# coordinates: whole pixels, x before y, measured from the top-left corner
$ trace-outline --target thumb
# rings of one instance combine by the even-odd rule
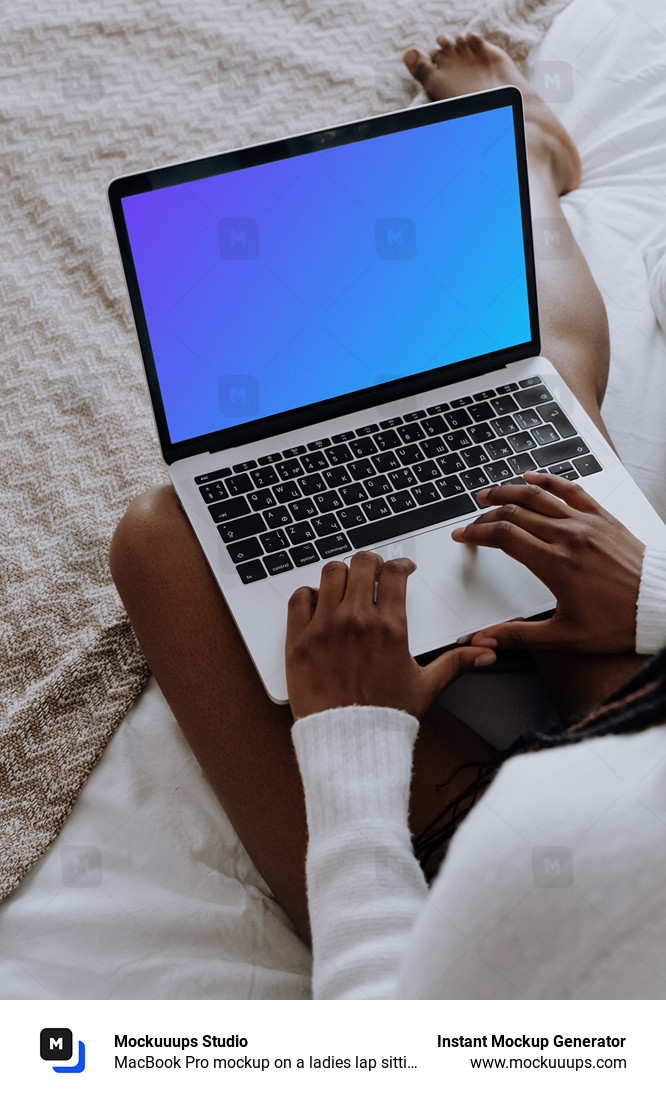
[[[490,645],[494,639],[497,646],[502,649],[533,649],[542,648],[547,649],[561,646],[566,640],[558,622],[554,618],[535,622],[526,622],[522,620],[512,620],[477,632],[470,641],[477,646]]]
[[[475,667],[481,668],[491,665],[496,659],[496,654],[490,646],[480,645],[471,645],[456,648],[446,652],[434,660],[423,669],[425,686],[430,695],[431,702],[451,683],[465,672],[471,671]]]

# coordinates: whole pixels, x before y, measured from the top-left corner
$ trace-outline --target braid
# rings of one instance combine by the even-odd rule
[[[503,763],[514,756],[559,746],[573,744],[594,738],[640,732],[659,724],[666,723],[666,647],[644,664],[641,670],[602,704],[565,726],[559,725],[546,730],[520,736],[510,746],[479,766],[475,778],[423,831],[415,840],[414,850],[417,857],[423,865],[445,843],[452,837],[459,824],[489,785]]]

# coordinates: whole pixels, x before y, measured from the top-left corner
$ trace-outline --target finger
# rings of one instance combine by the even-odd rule
[[[344,595],[347,579],[348,567],[341,561],[330,561],[323,566],[315,613],[317,620],[330,615],[339,605]]]
[[[512,524],[544,542],[553,543],[561,539],[563,532],[568,529],[565,517],[554,518],[521,506],[515,503],[505,503],[498,508],[482,513],[472,522],[477,525],[501,522],[507,522]]]
[[[374,604],[376,582],[383,564],[383,559],[376,553],[369,551],[360,551],[351,558],[344,597],[344,604],[365,609],[369,606]]]
[[[288,648],[302,633],[311,621],[317,598],[317,593],[310,587],[301,587],[293,593],[288,602],[286,644]]]
[[[416,565],[409,558],[394,558],[384,563],[379,577],[377,591],[377,606],[379,610],[391,616],[393,620],[402,626],[406,620],[406,591],[408,578],[416,570]]]
[[[472,645],[449,650],[433,661],[423,669],[423,680],[428,696],[429,702],[433,701],[446,687],[462,674],[475,668],[488,667],[496,661],[496,653],[490,648]]]
[[[530,484],[534,485],[559,498],[569,506],[577,511],[595,514],[608,514],[582,487],[578,482],[572,482],[566,479],[550,474],[528,471],[525,476]]]
[[[455,529],[450,537],[456,541],[469,545],[499,548],[509,556],[523,564],[547,584],[553,567],[553,551],[549,544],[505,520],[483,523],[473,522],[466,527]]]
[[[520,485],[496,485],[480,490],[477,494],[477,500],[480,506],[484,508],[493,505],[501,505],[509,503],[514,503],[530,509],[543,515],[561,519],[571,517],[571,511],[565,502],[553,495],[538,484],[526,484]]]
[[[570,645],[575,642],[574,630],[567,631],[558,620],[551,619],[535,622],[526,622],[522,620],[513,620],[480,630],[471,638],[471,644],[478,646],[495,641],[500,649],[551,649],[560,648],[565,644]]]

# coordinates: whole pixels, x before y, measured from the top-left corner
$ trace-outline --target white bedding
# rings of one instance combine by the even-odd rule
[[[309,996],[309,958],[241,847],[191,754],[155,683],[151,682],[111,742],[54,846],[4,905],[0,914],[0,998],[297,998]],[[573,0],[529,59],[535,77],[577,142],[584,162],[582,188],[564,200],[564,210],[607,302],[612,338],[612,368],[604,413],[622,457],[661,515],[666,519],[666,336],[655,317],[648,292],[648,273],[657,267],[666,234],[666,10],[662,0]]]

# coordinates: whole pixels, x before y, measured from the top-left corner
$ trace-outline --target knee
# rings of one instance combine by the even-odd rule
[[[116,528],[110,547],[109,562],[112,577],[121,594],[128,582],[135,578],[137,571],[144,572],[146,565],[157,562],[167,546],[174,545],[174,535],[185,519],[174,491],[170,483],[144,491],[132,502]]]

